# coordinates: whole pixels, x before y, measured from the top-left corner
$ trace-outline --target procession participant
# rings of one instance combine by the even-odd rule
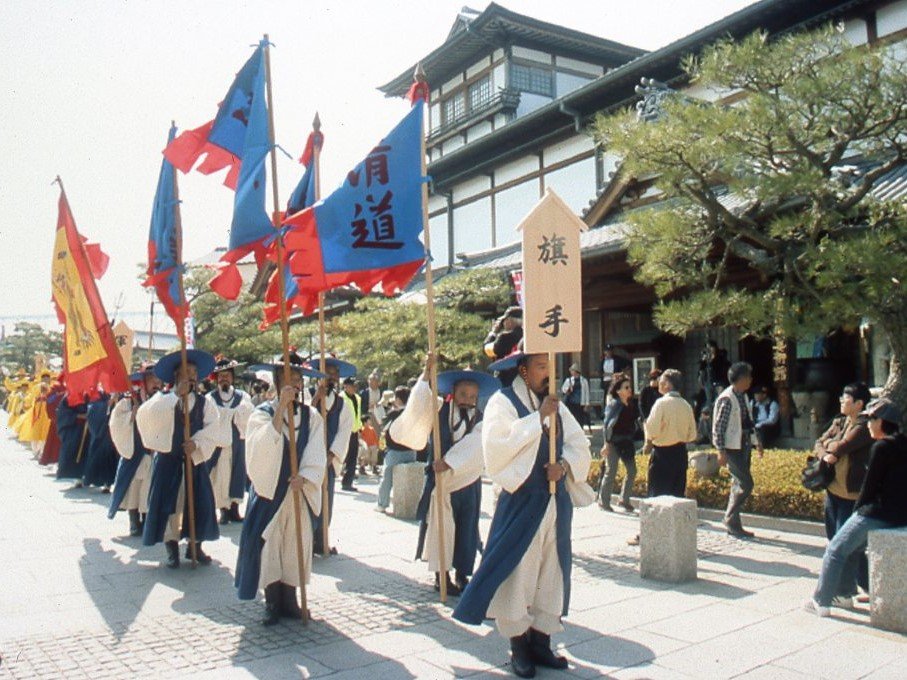
[[[481,429],[482,413],[478,408],[479,399],[488,397],[500,388],[500,382],[488,374],[471,370],[454,370],[437,374],[438,393],[447,397],[438,412],[442,458],[436,462],[431,451],[425,469],[426,479],[416,514],[421,523],[416,559],[427,557],[429,570],[435,573],[435,589],[439,592],[441,572],[445,575],[448,595],[458,595],[464,589],[473,572],[480,543],[479,524],[484,463],[481,444]],[[434,416],[431,408],[432,394],[428,379],[432,358],[428,358],[421,379],[413,389],[405,411],[395,422],[399,429],[399,441],[415,448],[434,445],[431,438]],[[445,563],[440,565],[438,545],[438,522],[435,490],[437,475],[442,480]],[[455,568],[455,582],[451,583],[449,571]]]
[[[47,409],[47,400],[50,395],[51,389],[49,384],[43,382],[38,385],[38,392],[31,409],[26,416],[27,425],[23,426],[20,435],[20,442],[29,444],[34,454],[34,459],[37,460],[41,455],[50,430],[51,421]]]
[[[312,396],[311,407],[321,413],[321,401],[325,404],[327,436],[327,483],[329,516],[328,521],[329,527],[333,517],[333,506],[335,479],[340,472],[349,447],[353,426],[354,414],[349,402],[342,397],[338,388],[340,379],[355,376],[357,368],[352,364],[329,356],[325,358],[325,375]],[[312,517],[314,536],[314,553],[324,555],[322,524],[323,517],[319,514]],[[312,356],[306,362],[306,368],[316,371],[320,370],[321,362],[320,356]],[[331,554],[336,554],[336,548],[330,548]]]
[[[75,479],[74,488],[81,488],[83,472],[85,467],[88,435],[87,416],[87,396],[74,406],[69,403],[69,392],[61,399],[56,411],[57,417],[56,427],[60,441],[60,451],[56,475],[57,479]]]
[[[28,394],[30,380],[24,369],[20,368],[17,372],[16,379],[9,382],[10,392],[7,398],[6,409],[8,413],[8,419],[7,426],[15,431],[16,425],[21,417],[25,407],[25,401]]]
[[[103,493],[110,493],[111,487],[114,483],[119,460],[116,448],[111,437],[109,427],[110,395],[102,391],[88,404],[87,415],[88,430],[87,459],[83,476],[83,486],[100,486]]]
[[[487,474],[502,487],[481,564],[465,590],[452,616],[463,622],[478,625],[487,617],[495,619],[499,632],[510,640],[513,671],[520,677],[534,677],[536,665],[562,669],[567,668],[567,660],[552,653],[549,635],[562,629],[559,618],[567,613],[570,593],[572,503],[569,486],[585,483],[591,459],[589,443],[578,423],[556,397],[548,394],[549,366],[546,354],[525,354],[519,350],[508,358],[490,365],[489,370],[517,369],[518,373],[511,386],[492,395],[487,404],[481,432]],[[557,462],[549,463],[548,419],[558,413],[556,432]],[[551,495],[548,483],[556,482],[556,492]]]
[[[61,443],[57,428],[57,410],[61,402],[65,397],[66,390],[59,376],[56,381],[52,386],[49,394],[46,400],[46,407],[48,418],[50,422],[48,432],[39,462],[43,466],[57,463],[60,455]]]
[[[301,491],[310,511],[300,513],[305,580],[307,584],[311,575],[313,530],[310,514],[317,516],[321,513],[322,484],[326,466],[323,421],[317,410],[304,404],[300,398],[303,376],[325,377],[307,368],[299,356],[290,354],[290,383],[284,384],[283,362],[272,364],[279,397],[257,407],[248,419],[246,445],[246,461],[251,484],[246,516],[240,540],[235,580],[239,599],[254,600],[260,587],[265,592],[266,614],[262,622],[266,626],[276,624],[280,617],[303,618],[296,596],[300,575],[297,553],[295,515],[289,489]],[[293,414],[298,474],[290,478],[289,417]]]
[[[206,399],[211,400],[219,410],[218,439],[219,445],[207,464],[210,472],[216,507],[220,509],[220,524],[243,521],[238,505],[244,500],[247,482],[245,451],[245,431],[247,422],[254,408],[250,395],[244,391],[234,386],[236,369],[240,366],[238,362],[221,357],[216,362],[212,377],[216,382],[216,388],[207,393]]]
[[[150,546],[164,541],[167,553],[166,567],[179,568],[179,541],[181,537],[191,537],[184,481],[185,455],[191,456],[197,562],[208,565],[212,559],[202,551],[202,541],[218,539],[219,535],[211,481],[204,463],[212,454],[217,445],[218,412],[216,406],[196,393],[200,375],[209,375],[214,365],[214,356],[199,350],[187,350],[188,361],[184,372],[179,351],[166,355],[154,367],[154,374],[165,383],[174,385],[172,392],[160,391],[140,406],[136,413],[136,422],[144,447],[154,451],[146,519],[143,530],[143,545]],[[188,397],[188,404],[191,439],[184,441],[183,397]],[[186,557],[191,558],[192,545],[187,545]]]
[[[118,510],[127,510],[129,518],[129,536],[141,536],[147,508],[151,477],[152,452],[143,445],[135,420],[137,409],[162,388],[162,382],[153,372],[154,364],[145,363],[139,371],[131,375],[132,391],[121,396],[114,395],[109,424],[110,435],[121,458],[118,465],[111,501],[108,510],[108,518],[112,520]]]

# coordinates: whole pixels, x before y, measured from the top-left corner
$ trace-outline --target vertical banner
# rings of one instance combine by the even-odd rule
[[[582,318],[581,264],[579,235],[587,227],[549,187],[545,195],[517,227],[522,233],[522,288],[524,303],[524,346],[527,353],[558,353],[582,351]]]
[[[523,281],[523,273],[521,269],[510,272],[511,282],[513,287],[517,305],[524,308]]]
[[[119,320],[113,328],[114,340],[122,358],[128,372],[132,364],[132,358],[134,345],[135,333],[123,320]]]

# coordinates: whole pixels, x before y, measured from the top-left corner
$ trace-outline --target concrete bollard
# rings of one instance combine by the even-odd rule
[[[640,524],[640,575],[644,578],[675,583],[697,579],[697,505],[695,500],[668,496],[643,499],[639,506]]]
[[[907,582],[904,577],[907,572],[907,529],[870,530],[868,541],[868,555],[870,578],[870,621],[872,626],[901,633],[907,633]]]
[[[394,466],[392,471],[393,475],[392,500],[393,506],[393,517],[401,519],[415,519],[425,480],[425,463],[412,462]]]

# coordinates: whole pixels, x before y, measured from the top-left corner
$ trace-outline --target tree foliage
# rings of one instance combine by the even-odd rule
[[[639,280],[653,287],[661,300],[655,308],[656,323],[673,333],[713,324],[728,324],[759,336],[779,332],[791,337],[802,337],[867,318],[888,333],[896,353],[903,357],[907,312],[907,296],[901,279],[907,267],[907,206],[902,202],[880,202],[869,193],[875,181],[907,160],[907,65],[891,50],[852,46],[840,32],[830,27],[823,30],[786,35],[774,40],[758,32],[738,42],[722,40],[683,65],[691,82],[723,95],[735,94],[733,104],[712,104],[675,94],[666,98],[660,118],[643,123],[630,111],[597,118],[593,129],[599,144],[624,158],[623,171],[632,177],[653,177],[665,200],[653,209],[640,209],[629,216],[628,252]]]
[[[0,363],[12,372],[21,367],[30,372],[34,372],[35,353],[43,353],[49,358],[62,356],[62,334],[57,331],[45,331],[39,324],[27,322],[17,322],[12,333],[8,334],[5,339],[0,345]]]

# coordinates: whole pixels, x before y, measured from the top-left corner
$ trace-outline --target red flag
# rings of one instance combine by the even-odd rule
[[[52,294],[58,318],[64,326],[63,370],[71,405],[81,403],[83,393],[94,393],[99,385],[108,393],[129,391],[128,374],[116,345],[112,330],[95,283],[95,277],[104,272],[108,259],[96,245],[88,245],[78,233],[65,194],[61,189],[58,220],[52,266]]]

